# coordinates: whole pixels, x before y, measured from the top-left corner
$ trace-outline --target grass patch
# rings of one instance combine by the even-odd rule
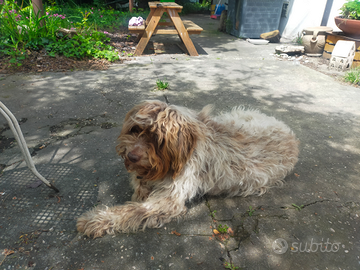
[[[302,44],[303,46],[303,40],[302,33],[298,33],[296,38],[294,38],[293,42],[294,42],[301,46]]]
[[[251,206],[249,206],[249,210],[247,210],[249,216],[252,216],[256,210],[257,209],[255,209]]]
[[[344,81],[347,82],[352,83],[350,84],[360,85],[360,66],[353,69],[350,69],[344,76]]]

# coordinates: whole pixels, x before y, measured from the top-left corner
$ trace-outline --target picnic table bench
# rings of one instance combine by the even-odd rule
[[[139,34],[138,38],[139,42],[137,46],[135,51],[135,55],[140,55],[142,54],[150,39],[153,34],[177,34],[180,38],[184,44],[190,56],[199,56],[192,41],[189,36],[191,34],[199,34],[204,30],[199,26],[189,20],[182,21],[178,13],[182,10],[183,7],[173,2],[155,2],[149,2],[150,13],[146,20],[144,25],[138,26],[128,26],[129,33]],[[170,20],[169,22],[160,22],[160,19],[165,11],[169,16]]]

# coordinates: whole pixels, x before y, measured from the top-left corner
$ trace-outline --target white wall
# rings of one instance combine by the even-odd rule
[[[332,27],[333,29],[333,31],[341,31],[335,24],[334,17],[339,16],[341,6],[347,1],[341,0],[334,0],[331,12],[330,11],[329,20],[327,26]]]
[[[327,0],[293,0],[292,5],[287,21],[283,20],[280,26],[284,27],[282,34],[282,38],[286,40],[292,40],[297,37],[298,33],[301,34],[304,28],[311,27],[320,26],[323,16]],[[339,10],[342,5],[347,0],[333,0],[333,3],[329,18],[327,25],[328,26],[333,28],[333,31],[340,31],[336,26],[333,18],[339,14]]]

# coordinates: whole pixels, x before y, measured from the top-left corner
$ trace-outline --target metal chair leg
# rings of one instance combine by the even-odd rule
[[[59,192],[59,190],[41,175],[37,170],[33,162],[30,154],[25,140],[19,125],[18,122],[15,117],[7,107],[0,101],[0,112],[6,119],[12,131],[24,157],[26,163],[29,168],[34,174],[36,176],[49,187],[51,188],[57,192]]]

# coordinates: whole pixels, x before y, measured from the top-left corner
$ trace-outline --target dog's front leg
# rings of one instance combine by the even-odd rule
[[[145,229],[146,227],[155,228],[161,227],[166,223],[170,222],[173,218],[178,217],[186,212],[185,202],[168,198],[149,198],[144,202],[129,202],[124,205],[94,209],[82,215],[77,221],[77,227],[78,231],[95,238],[103,236],[105,234],[113,234],[116,232],[124,232],[135,231],[140,228]]]
[[[131,201],[142,202],[146,200],[152,191],[153,189],[153,185],[148,181],[144,181],[141,179],[134,177],[133,178],[131,182],[132,186],[133,186],[134,192],[132,196]]]

